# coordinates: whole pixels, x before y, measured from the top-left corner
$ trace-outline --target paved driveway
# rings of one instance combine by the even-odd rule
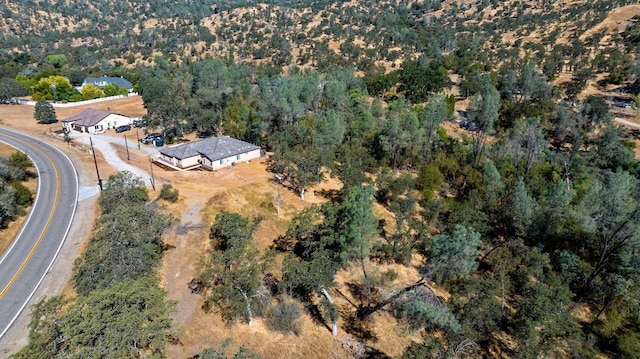
[[[115,136],[108,134],[91,135],[86,133],[82,133],[73,131],[71,135],[72,139],[89,146],[90,142],[89,137],[93,142],[94,149],[100,152],[109,165],[121,171],[126,170],[144,179],[145,183],[150,184],[151,175],[147,171],[133,165],[126,161],[126,159],[121,159],[118,155],[116,150],[112,144],[125,146],[125,135],[126,137],[126,142],[130,150],[137,149],[138,145],[137,139],[134,132],[127,132]],[[140,149],[145,151],[151,156],[156,156],[160,153],[156,147],[148,146],[140,144]]]

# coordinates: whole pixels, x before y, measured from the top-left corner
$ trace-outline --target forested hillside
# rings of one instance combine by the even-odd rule
[[[315,67],[322,71],[335,66],[354,66],[361,71],[371,70],[376,65],[399,66],[402,61],[422,54],[432,59],[452,54],[451,60],[460,61],[462,69],[475,62],[501,62],[528,51],[531,57],[547,64],[548,77],[553,77],[560,56],[581,65],[588,57],[588,47],[598,44],[603,35],[596,33],[587,39],[579,36],[601,21],[612,9],[633,2],[624,0],[566,1],[453,1],[429,0],[405,2],[381,1],[360,1],[342,2],[305,0],[297,1],[179,1],[80,1],[50,0],[44,1],[3,1],[0,45],[2,60],[19,64],[42,63],[48,54],[66,54],[71,65],[79,67],[93,67],[114,59],[131,64],[152,61],[155,55],[171,56],[175,58],[228,57],[280,66],[292,64]]]
[[[392,354],[374,348],[380,335],[410,336],[414,342],[393,353],[404,358],[503,357],[637,358],[640,351],[640,166],[634,155],[634,144],[613,120],[605,94],[612,92],[631,107],[639,91],[637,51],[639,42],[637,18],[627,17],[613,31],[596,28],[622,1],[423,1],[404,3],[380,1],[209,2],[36,2],[21,9],[14,1],[3,6],[2,80],[5,98],[34,91],[51,100],[46,81],[65,76],[74,84],[86,74],[124,76],[134,82],[146,104],[148,127],[162,133],[169,144],[190,134],[225,134],[262,146],[269,155],[269,169],[279,180],[278,185],[304,199],[310,189],[331,177],[342,185],[324,200],[288,217],[286,234],[274,235],[269,247],[255,245],[254,234],[260,223],[276,221],[276,213],[258,217],[221,210],[202,233],[201,258],[190,288],[201,295],[202,306],[192,310],[218,314],[230,325],[251,325],[259,318],[271,331],[306,336],[297,323],[302,315],[313,318],[319,332],[358,341],[353,357],[387,357]],[[74,283],[78,296],[69,303],[56,299],[37,306],[30,343],[17,357],[110,356],[105,339],[122,343],[124,357],[164,356],[167,341],[180,342],[166,320],[172,306],[153,280],[164,248],[161,236],[170,219],[156,212],[139,180],[124,175],[114,178],[101,198],[102,215],[92,242],[76,265]],[[125,300],[127,317],[137,324],[142,340],[118,337],[123,323],[105,318],[83,322],[102,306],[117,308],[111,297],[132,294],[128,287],[140,288],[157,307],[152,313]],[[382,319],[394,322],[395,333],[374,333],[371,328]],[[124,212],[134,213],[142,228],[133,232]],[[223,356],[214,347],[200,354],[202,358]],[[150,323],[158,326],[157,335],[147,334]],[[253,357],[242,349],[238,357]],[[398,275],[409,270],[415,277]]]

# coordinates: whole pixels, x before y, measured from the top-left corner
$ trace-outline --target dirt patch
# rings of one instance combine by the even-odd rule
[[[640,5],[630,5],[618,8],[610,12],[608,16],[599,24],[583,33],[580,37],[582,41],[597,32],[615,33],[624,31],[630,19],[637,15],[640,15]]]

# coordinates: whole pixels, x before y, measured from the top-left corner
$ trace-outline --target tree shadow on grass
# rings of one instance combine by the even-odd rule
[[[323,197],[331,201],[338,201],[341,197],[341,190],[335,189],[320,189],[322,190],[318,190],[314,191],[315,194]]]
[[[370,286],[368,286],[358,283],[346,283],[347,288],[352,297],[358,301],[363,305],[368,305],[377,301],[376,290]]]
[[[315,324],[325,327],[330,333],[332,330],[331,328],[324,319],[324,318],[323,314],[318,305],[317,305],[313,303],[307,302],[305,304],[305,308],[309,314]]]
[[[365,352],[363,358],[368,359],[391,359],[391,357],[383,352],[377,349],[367,346],[365,350]]]
[[[377,342],[378,338],[375,333],[371,330],[369,322],[358,319],[355,312],[351,311],[345,311],[341,310],[340,315],[343,320],[343,327],[345,332],[351,335],[360,340]]]

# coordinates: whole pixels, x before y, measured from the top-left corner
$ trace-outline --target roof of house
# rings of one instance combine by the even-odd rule
[[[129,89],[133,87],[132,83],[126,79],[119,77],[108,77],[105,76],[97,78],[86,78],[83,83],[84,84],[92,83],[98,87],[103,87],[107,84],[111,84],[115,85],[120,88],[124,88]]]
[[[71,122],[77,125],[88,127],[94,126],[102,120],[111,114],[111,112],[93,109],[89,108],[76,115],[70,117],[66,119],[62,120],[62,122]]]
[[[227,136],[214,137],[188,143],[173,147],[160,151],[162,154],[182,160],[188,158],[201,155],[208,158],[212,161],[214,161],[255,150],[261,147]]]

